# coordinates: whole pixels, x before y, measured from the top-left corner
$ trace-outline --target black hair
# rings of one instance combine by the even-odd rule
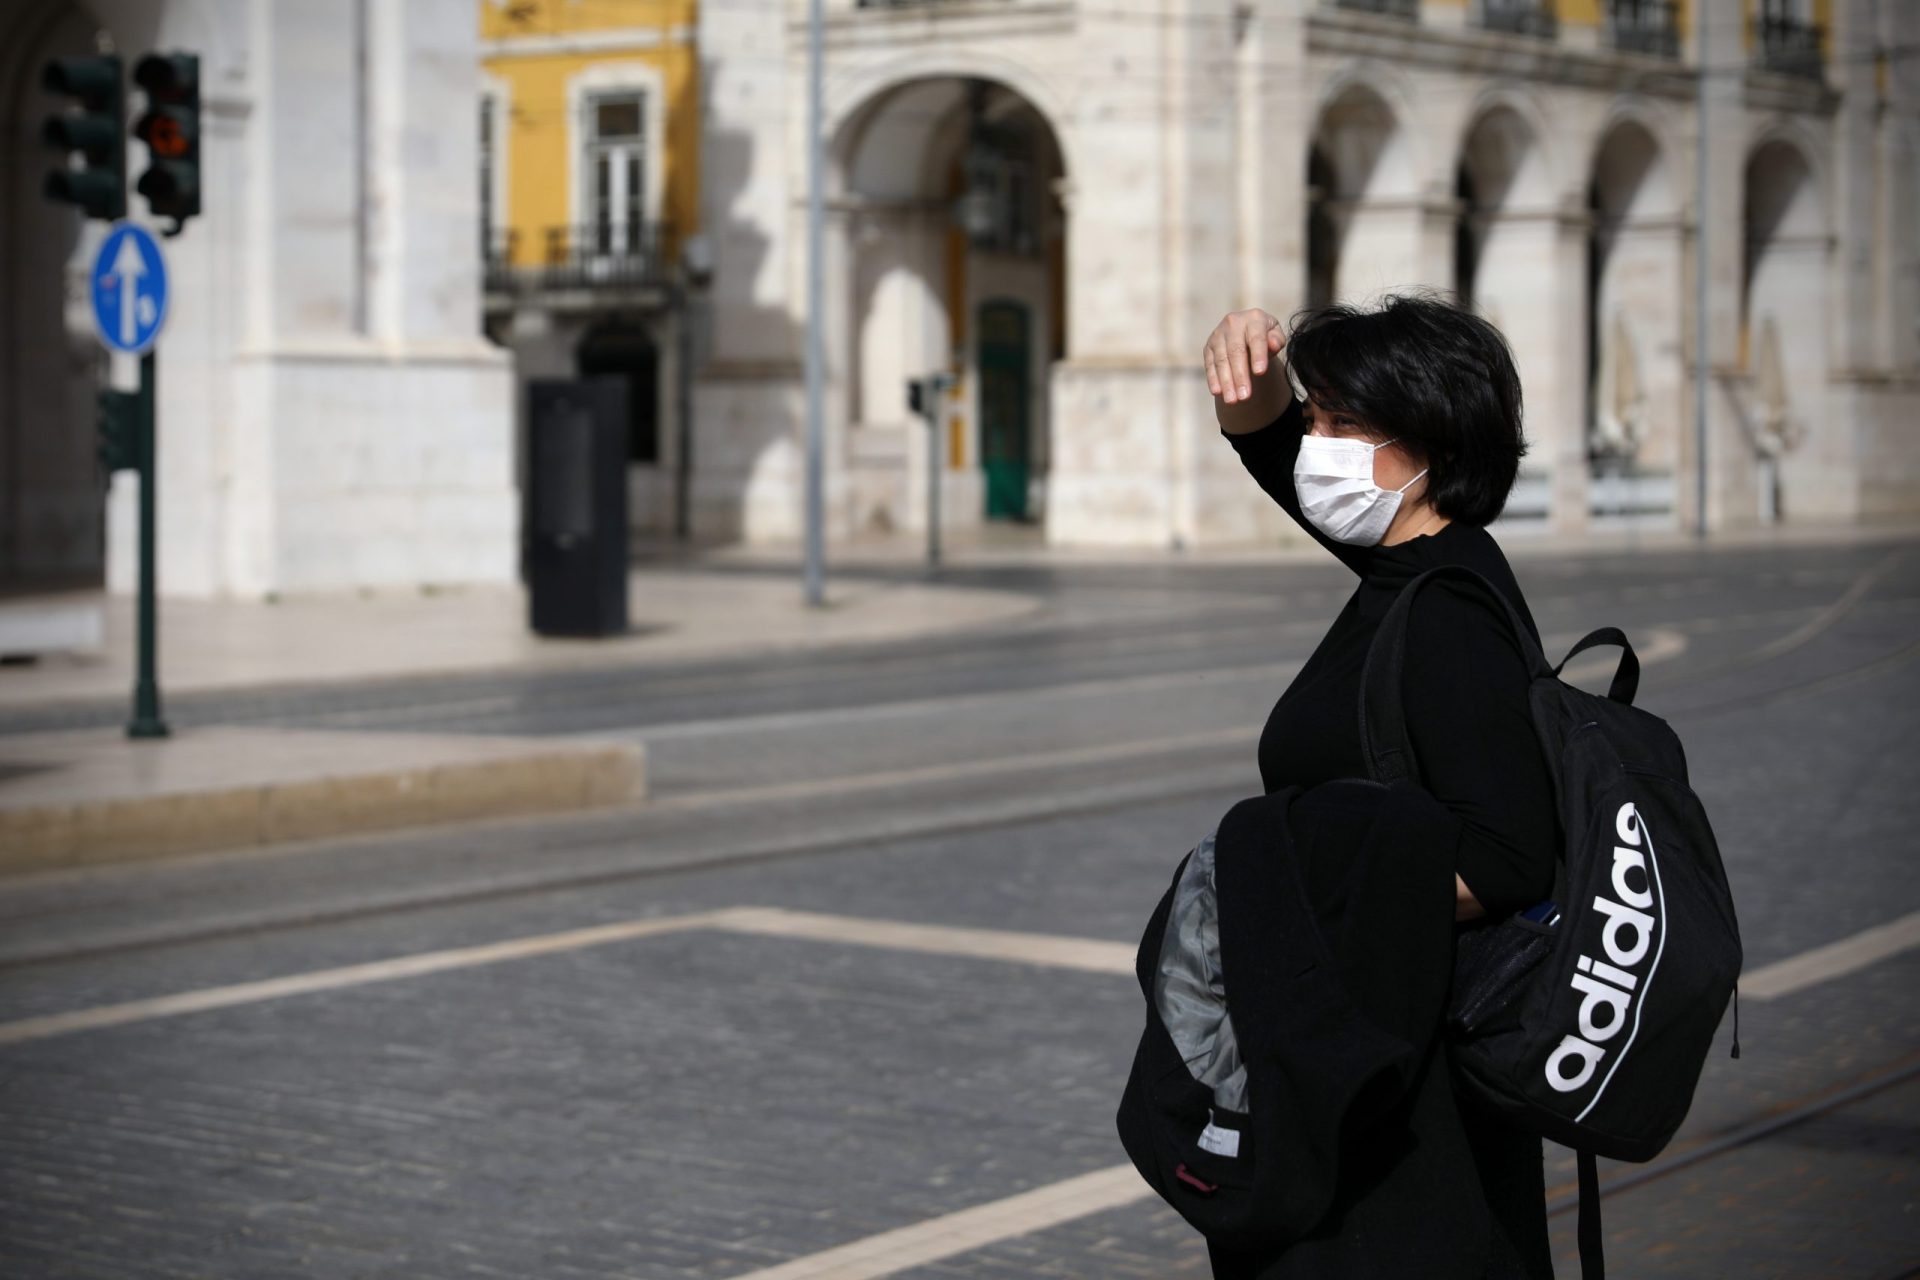
[[[1428,499],[1440,515],[1479,527],[1491,523],[1503,510],[1527,448],[1522,429],[1522,397],[1518,373],[1506,340],[1490,322],[1435,294],[1410,293],[1388,296],[1376,310],[1334,304],[1296,314],[1284,354],[1295,376],[1320,409],[1348,414],[1393,437],[1423,458],[1428,469]]]

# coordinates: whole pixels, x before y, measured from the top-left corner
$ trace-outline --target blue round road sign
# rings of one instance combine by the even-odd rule
[[[149,232],[131,222],[114,222],[96,257],[91,275],[91,293],[94,316],[103,343],[117,351],[132,354],[145,353],[157,336],[166,316],[168,292],[166,270],[158,243]]]

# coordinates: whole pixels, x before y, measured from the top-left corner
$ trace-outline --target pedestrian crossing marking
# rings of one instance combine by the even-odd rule
[[[274,978],[197,990],[0,1023],[0,1046],[295,996],[464,969],[672,933],[709,930],[1020,962],[1105,973],[1132,972],[1131,945],[1052,935],[905,923],[766,908],[734,908],[623,922],[415,954]]]
[[[1110,1167],[982,1205],[882,1233],[734,1278],[738,1280],[875,1280],[1013,1238],[1145,1199],[1154,1194],[1131,1164]]]
[[[1135,949],[1134,944],[1014,931],[919,924],[766,908],[742,908],[729,911],[717,927],[755,935],[868,946],[943,955],[988,959],[1111,974],[1130,974],[1134,971]]]
[[[1117,975],[1134,972],[1133,944],[1059,935],[893,921],[764,907],[738,907],[673,916],[640,919],[393,958],[75,1010],[0,1023],[0,1046],[321,992],[464,969],[672,933],[706,930],[990,960]],[[1920,946],[1920,911],[1749,973],[1741,981],[1742,994],[1750,1000],[1772,1000],[1844,976]]]
[[[469,968],[709,926],[719,913],[709,912],[671,917],[636,920],[474,946],[440,950],[238,984],[234,984],[0,1023],[0,1046],[300,995]]]
[[[1738,982],[1741,997],[1760,1001],[1778,998],[1870,966],[1920,945],[1920,910],[1900,918],[1744,974]]]

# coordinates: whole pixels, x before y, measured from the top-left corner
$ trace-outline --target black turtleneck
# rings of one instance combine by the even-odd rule
[[[1539,901],[1551,892],[1559,835],[1552,785],[1528,710],[1529,671],[1502,615],[1476,593],[1442,582],[1423,592],[1410,619],[1405,688],[1406,717],[1423,784],[1459,821],[1454,868],[1490,915],[1506,914]],[[1401,587],[1424,570],[1449,563],[1477,570],[1512,601],[1538,640],[1538,632],[1505,555],[1485,528],[1454,521],[1437,532],[1391,546],[1357,547],[1328,539],[1302,516],[1292,472],[1304,425],[1297,401],[1265,429],[1227,437],[1256,481],[1305,529],[1359,576],[1360,583],[1313,654],[1271,711],[1259,743],[1259,764],[1266,791],[1367,774],[1359,737],[1358,710],[1362,668],[1372,637]]]

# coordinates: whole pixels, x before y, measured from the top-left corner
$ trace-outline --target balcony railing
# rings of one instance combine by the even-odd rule
[[[1418,20],[1420,0],[1332,0],[1331,8],[1367,12],[1411,20]]]
[[[484,248],[484,289],[490,293],[633,291],[667,288],[673,281],[670,254],[674,241],[669,223],[611,222],[574,226],[549,227],[530,237],[515,229],[496,236]]]
[[[1609,0],[1607,30],[1613,48],[1623,51],[1677,58],[1679,50],[1676,0]]]
[[[1558,28],[1557,17],[1551,0],[1481,0],[1478,23],[1485,29],[1552,39],[1557,35]]]
[[[1791,74],[1819,78],[1823,72],[1820,27],[1793,16],[1774,13],[1763,13],[1758,22],[1760,64],[1766,69]]]

